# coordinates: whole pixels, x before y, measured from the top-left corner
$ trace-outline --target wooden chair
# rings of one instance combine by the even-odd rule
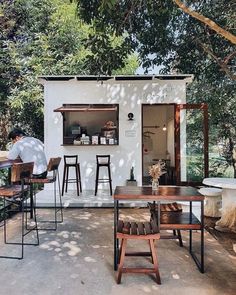
[[[111,177],[110,162],[110,155],[96,155],[96,171],[95,188],[95,196],[97,195],[98,183],[107,183],[108,181],[110,188],[110,195],[112,195],[112,181]],[[104,179],[105,178],[99,178],[99,171],[101,167],[104,167],[108,169],[108,178]]]
[[[77,194],[79,197],[79,193],[82,192],[81,174],[80,171],[80,164],[78,161],[78,155],[64,155],[64,170],[63,175],[62,194],[63,197],[64,193],[64,188],[66,193],[68,188],[68,183],[76,183],[77,189]],[[70,168],[74,168],[76,177],[75,179],[69,178],[69,170]]]
[[[39,245],[39,240],[37,222],[35,212],[35,205],[33,202],[34,220],[34,226],[27,231],[25,231],[25,219],[27,228],[27,209],[26,211],[27,203],[27,198],[29,197],[30,189],[30,179],[32,175],[34,163],[21,163],[13,164],[11,171],[11,185],[4,186],[0,187],[0,198],[2,198],[4,202],[3,220],[4,230],[4,240],[5,244],[16,245],[21,245],[21,256],[0,256],[0,258],[23,259],[24,253],[24,245]],[[16,211],[15,209],[11,208],[11,204],[20,208],[22,214],[21,231],[21,242],[7,242],[7,213],[12,211]],[[24,237],[34,230],[36,231],[36,239],[37,239],[36,243],[25,243]]]
[[[116,238],[121,240],[119,265],[118,266],[118,270],[117,283],[120,284],[122,275],[124,273],[141,273],[148,274],[153,273],[155,274],[157,283],[161,284],[160,274],[159,273],[157,256],[155,250],[154,241],[160,239],[159,227],[154,221],[148,222],[125,222],[119,219],[118,223],[117,232]],[[131,268],[123,267],[124,261],[125,256],[151,256],[152,260],[153,268]],[[127,239],[146,240],[149,244],[150,252],[132,252],[126,253]]]
[[[47,169],[49,175],[45,178],[42,179],[38,178],[33,178],[31,179],[31,183],[32,185],[39,184],[45,184],[54,183],[54,220],[42,220],[38,221],[39,225],[41,223],[50,223],[54,224],[54,227],[40,227],[39,230],[56,230],[57,228],[57,224],[63,222],[63,217],[62,202],[60,184],[59,173],[58,168],[60,164],[61,160],[61,156],[56,158],[50,158]],[[59,202],[59,208],[57,208],[57,186],[58,184]],[[35,204],[37,200],[36,195],[36,189],[34,189],[35,202]],[[57,214],[59,211],[61,216],[59,221],[57,218]]]
[[[175,219],[178,215],[182,213],[182,205],[175,202],[174,203],[160,204],[160,224],[165,223],[170,223],[173,218]],[[178,239],[179,241],[179,246],[183,248],[183,245],[181,231],[178,229],[173,228],[173,235],[162,235],[161,233],[161,239]],[[158,220],[158,206],[159,205],[154,202],[152,203],[148,203],[151,215],[151,220],[154,220],[157,224]]]

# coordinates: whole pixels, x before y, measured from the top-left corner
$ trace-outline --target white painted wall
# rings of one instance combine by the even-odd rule
[[[160,80],[156,79],[151,81],[119,81],[111,80],[103,83],[94,81],[79,81],[75,80],[65,81],[47,81],[41,78],[40,82],[44,85],[44,102],[45,128],[44,132],[45,136],[45,149],[47,158],[68,155],[78,154],[81,165],[81,172],[83,189],[94,189],[95,181],[96,154],[111,154],[111,163],[113,184],[113,188],[118,185],[124,185],[129,176],[131,166],[134,166],[135,177],[140,186],[142,182],[142,175],[141,118],[141,104],[144,103],[185,103],[186,99],[186,82],[183,80]],[[63,138],[63,121],[61,113],[53,112],[54,109],[61,107],[64,103],[73,104],[107,104],[111,103],[119,104],[119,146],[62,146]],[[134,120],[129,122],[126,115],[130,112],[134,113]],[[128,137],[126,131],[133,130],[135,133],[135,137]],[[63,162],[60,166],[60,173],[62,176],[63,168]],[[104,188],[108,188],[108,184],[103,184]],[[70,189],[75,189],[72,183]]]

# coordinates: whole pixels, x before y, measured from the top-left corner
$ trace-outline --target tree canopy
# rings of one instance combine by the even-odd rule
[[[187,102],[207,102],[209,106],[210,132],[210,138],[211,146],[216,145],[222,146],[221,155],[225,158],[226,162],[234,168],[234,174],[236,178],[236,136],[235,132],[236,120],[235,88],[236,72],[236,49],[235,45],[236,27],[236,5],[234,0],[209,0],[205,1],[191,0],[184,1],[174,0],[157,1],[147,0],[126,0],[122,1],[112,0],[94,1],[78,0],[79,15],[89,24],[95,20],[98,28],[103,28],[108,25],[112,27],[115,34],[120,35],[127,33],[132,48],[138,52],[143,68],[147,70],[151,67],[161,66],[161,73],[192,73],[196,76],[193,84],[189,85]]]
[[[84,23],[77,15],[77,7],[75,2],[67,0],[8,0],[1,1],[0,12],[0,22],[2,29],[0,33],[0,67],[1,71],[0,86],[1,119],[0,123],[1,137],[1,149],[5,147],[7,140],[7,134],[10,128],[14,125],[22,126],[29,133],[43,139],[43,91],[36,77],[40,75],[93,74],[111,74],[113,70],[118,73],[124,71],[132,75],[138,66],[138,60],[137,55],[128,55],[131,51],[125,37],[115,36],[108,27],[105,32],[98,34],[93,25]]]

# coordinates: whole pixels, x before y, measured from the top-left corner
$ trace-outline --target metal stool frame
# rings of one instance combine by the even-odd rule
[[[63,197],[64,193],[64,188],[66,193],[68,188],[68,183],[76,183],[77,187],[77,194],[79,197],[79,193],[82,192],[81,176],[80,169],[80,164],[78,161],[78,155],[64,155],[64,168],[63,175],[62,194]],[[75,168],[76,178],[74,179],[68,178],[69,176],[69,169],[70,167],[74,167]],[[68,163],[67,160],[69,160],[69,159],[73,161],[73,163]]]
[[[48,165],[47,172],[52,172],[52,176],[48,176],[45,178],[41,179],[33,178],[31,179],[31,183],[32,185],[37,184],[43,184],[54,183],[54,220],[42,220],[38,221],[38,224],[43,223],[50,223],[54,224],[54,227],[39,227],[38,230],[57,230],[57,224],[63,222],[63,213],[62,198],[60,186],[60,181],[59,172],[58,168],[61,161],[61,157],[56,157],[58,158],[50,158]],[[59,199],[60,205],[58,209],[57,207],[57,202],[56,204],[57,198],[57,183],[58,185]],[[37,199],[36,194],[36,190],[34,187],[33,192],[34,190],[34,195],[35,205]],[[59,211],[61,216],[60,220],[57,219],[57,214]]]
[[[18,164],[13,164],[12,168],[11,183],[20,183],[20,185],[14,184],[8,186],[4,186],[0,188],[0,197],[2,197],[4,201],[4,211],[3,209],[4,217],[3,221],[4,233],[4,243],[10,245],[21,245],[21,256],[9,256],[1,255],[0,258],[19,259],[23,259],[24,255],[24,245],[30,245],[39,246],[39,237],[38,232],[37,221],[35,211],[35,203],[33,202],[34,221],[35,223],[34,227],[30,229],[27,228],[27,200],[30,194],[30,178],[32,174],[33,168],[34,163],[16,163]],[[20,208],[22,217],[21,226],[21,242],[8,242],[7,239],[7,221],[6,223],[7,212],[19,212],[19,210],[8,208],[12,206],[6,205],[6,198],[8,203],[16,205]],[[36,243],[24,243],[24,237],[34,230],[36,231]],[[27,230],[25,232],[25,225]]]

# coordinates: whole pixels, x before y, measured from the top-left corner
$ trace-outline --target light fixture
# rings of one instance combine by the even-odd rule
[[[167,130],[166,125],[164,123],[162,130],[165,131]]]
[[[134,120],[134,114],[132,113],[128,113],[128,120],[130,121]]]

